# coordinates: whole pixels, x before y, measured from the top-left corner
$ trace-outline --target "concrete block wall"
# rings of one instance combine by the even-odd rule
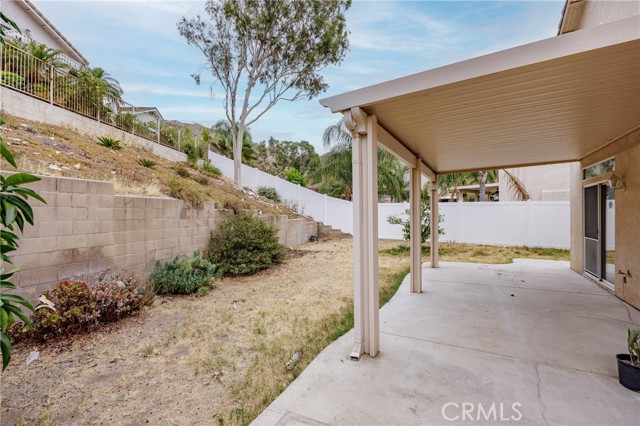
[[[194,250],[203,250],[206,246],[210,232],[223,214],[211,204],[195,209],[177,199],[120,195],[113,194],[113,183],[66,178],[42,176],[42,181],[28,186],[39,191],[46,201],[46,205],[36,201],[32,203],[35,219],[35,226],[27,226],[20,240],[20,246],[13,257],[15,264],[20,266],[20,270],[15,276],[14,282],[20,289],[20,294],[32,300],[61,280],[86,277],[109,269],[114,272],[124,269],[145,275],[153,270],[158,260],[166,260],[179,255],[191,255]],[[286,216],[262,215],[263,220],[278,227],[281,244],[292,247],[308,241],[310,235],[317,235],[317,223],[303,219],[290,219]]]

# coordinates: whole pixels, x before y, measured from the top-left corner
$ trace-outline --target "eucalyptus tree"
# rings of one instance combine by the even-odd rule
[[[346,199],[351,199],[352,193],[352,141],[350,132],[346,128],[342,120],[326,128],[323,134],[323,145],[330,150],[321,157],[320,166],[310,174],[312,181],[317,183],[326,191],[334,195],[338,192]],[[407,169],[390,153],[378,147],[378,186],[380,195],[387,194],[397,201],[403,200],[408,197],[408,186],[406,182]]]
[[[348,32],[346,28],[345,12],[350,6],[352,0],[309,0],[301,1],[279,0],[208,0],[205,7],[207,17],[181,18],[177,25],[180,33],[188,43],[200,49],[208,62],[193,76],[198,85],[201,80],[201,73],[208,68],[224,92],[224,107],[227,121],[238,125],[231,127],[234,158],[234,178],[236,187],[241,190],[241,156],[245,129],[255,123],[280,100],[291,100],[310,99],[325,91],[328,86],[319,72],[329,65],[341,63],[348,49]]]
[[[255,145],[258,160],[257,167],[266,172],[276,176],[283,177],[286,171],[290,168],[294,168],[306,177],[320,165],[320,157],[316,152],[314,146],[307,141],[296,141],[280,140],[270,137],[268,141],[263,141]]]

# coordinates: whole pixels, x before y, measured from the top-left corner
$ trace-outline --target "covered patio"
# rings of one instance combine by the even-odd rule
[[[255,420],[254,424],[492,424],[501,423],[542,424],[637,425],[640,419],[640,398],[618,384],[615,355],[626,351],[626,329],[640,324],[640,312],[582,275],[583,271],[582,171],[591,156],[635,145],[640,122],[640,16],[634,16],[394,80],[324,99],[321,104],[342,115],[353,139],[354,263],[354,329],[323,351],[290,387]],[[437,232],[431,235],[430,268],[421,264],[420,215],[422,176],[431,181],[431,218],[438,215],[438,176],[449,173],[550,164],[575,161],[572,179],[579,191],[572,194],[571,262],[518,260],[509,265],[439,264]],[[391,152],[410,168],[411,272],[393,299],[379,311],[377,151],[378,145]],[[632,298],[635,290],[634,242],[616,246],[616,259],[628,269],[617,280],[616,295]],[[625,165],[635,157],[625,153],[617,156],[630,188],[620,196],[620,207],[635,193],[637,167]],[[634,226],[620,221],[616,228],[617,241],[634,234]],[[626,212],[634,221],[638,210],[630,206]]]
[[[364,354],[375,357],[380,348],[378,293],[378,228],[377,147],[384,147],[410,168],[411,268],[409,291],[420,294],[423,285],[421,261],[421,227],[420,223],[422,175],[431,181],[431,217],[438,217],[438,176],[451,173],[580,161],[640,127],[640,15],[622,20],[592,27],[334,96],[319,101],[333,112],[342,114],[346,127],[351,131],[353,148],[354,327],[352,359],[359,359]],[[431,233],[431,268],[438,268],[438,233]],[[572,223],[572,241],[582,238],[581,220]],[[581,257],[582,253],[575,253],[571,256]],[[576,271],[582,268],[572,265]]]
[[[566,261],[515,260],[511,265],[484,265],[443,262],[438,269],[423,267],[423,294],[410,294],[408,276],[396,295],[380,312],[381,351],[376,358],[357,363],[348,360],[354,337],[353,330],[325,349],[305,370],[252,424],[259,425],[380,424],[524,424],[637,425],[640,418],[640,398],[617,383],[615,354],[625,351],[626,328],[640,325],[640,313],[591,281],[571,271]]]

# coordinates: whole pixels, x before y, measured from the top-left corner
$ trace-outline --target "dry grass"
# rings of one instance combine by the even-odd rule
[[[127,319],[108,329],[83,336],[64,346],[48,345],[40,347],[40,359],[27,367],[23,361],[33,347],[20,343],[14,350],[14,361],[3,375],[2,386],[3,401],[0,415],[6,423],[78,425],[83,424],[155,424],[247,424],[290,383],[327,344],[352,327],[352,240],[343,239],[303,245],[281,266],[255,276],[220,280],[217,289],[202,297],[157,297],[154,304],[139,316]],[[381,282],[387,296],[407,271],[408,259],[395,256],[380,256]],[[284,367],[297,350],[304,350],[302,360],[291,372]]]
[[[114,192],[120,194],[135,195],[158,196],[163,195],[161,188],[159,184],[154,182],[143,183],[139,183],[131,182],[126,180],[118,179],[114,179]]]
[[[276,204],[265,198],[252,194],[237,191],[232,182],[212,175],[188,164],[177,164],[153,155],[149,150],[127,144],[117,151],[99,145],[97,138],[86,136],[62,127],[43,124],[4,114],[6,124],[0,128],[0,133],[18,158],[19,170],[40,175],[60,176],[114,182],[114,192],[121,194],[135,194],[152,196],[164,194],[171,196],[185,194],[186,201],[192,202],[194,197],[189,196],[197,192],[199,200],[194,204],[211,201],[222,207],[225,203],[237,205],[243,209],[258,210],[268,213],[296,215],[283,204]],[[145,167],[140,163],[141,158],[157,163],[153,168]],[[183,177],[172,168],[181,168]],[[170,186],[170,182],[177,182],[177,185]]]

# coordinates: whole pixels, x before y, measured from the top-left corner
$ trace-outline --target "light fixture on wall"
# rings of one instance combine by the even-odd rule
[[[607,183],[609,183],[608,184],[610,188],[615,190],[624,189],[625,185],[621,178],[614,174],[612,174]]]

